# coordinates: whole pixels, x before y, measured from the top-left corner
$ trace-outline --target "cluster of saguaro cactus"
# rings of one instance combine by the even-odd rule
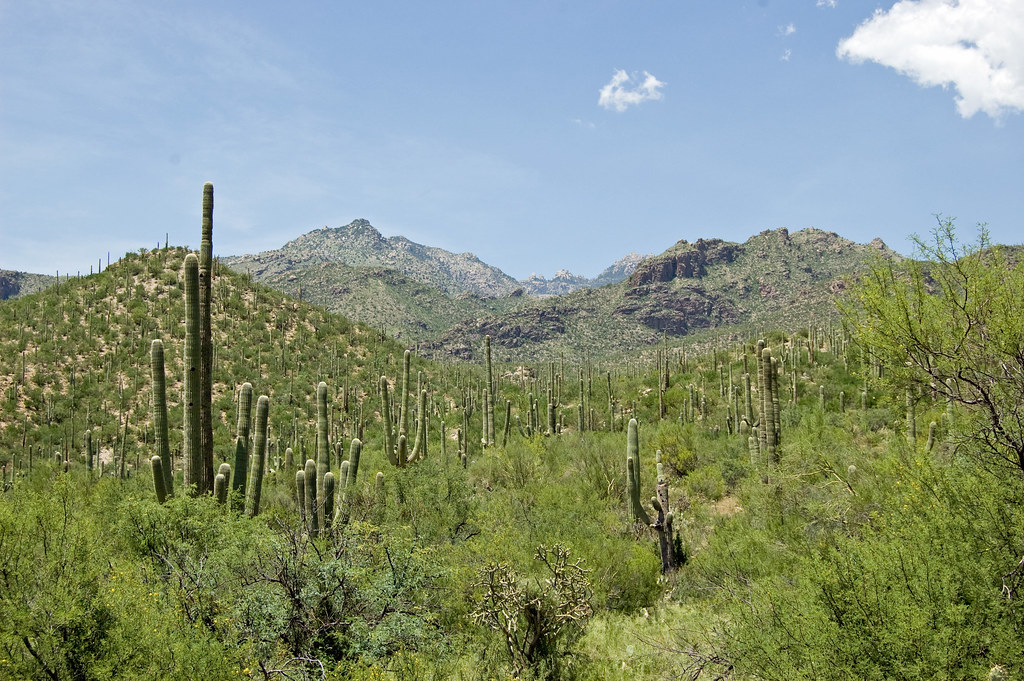
[[[411,351],[406,350],[403,357],[403,377],[399,416],[396,430],[394,420],[391,414],[393,407],[390,397],[387,376],[380,376],[379,389],[381,397],[381,411],[384,432],[383,441],[386,458],[397,467],[402,467],[425,454],[426,439],[425,434],[427,416],[426,411],[426,394],[423,390],[417,400],[418,419],[417,424],[417,438],[421,438],[419,445],[421,451],[414,449],[411,455],[408,448],[410,375],[411,361]]]
[[[232,467],[225,462],[214,475],[213,466],[212,418],[212,335],[211,331],[213,186],[206,182],[203,193],[202,237],[200,255],[190,253],[185,256],[182,272],[185,304],[183,446],[183,485],[189,495],[213,494],[223,503],[227,500]],[[250,449],[249,432],[252,386],[246,382],[240,389],[238,400],[238,418],[233,477],[230,487],[240,510],[243,498],[245,512],[253,517],[258,514],[266,459],[269,398],[261,395],[257,402],[255,430]],[[173,464],[168,439],[165,372],[162,340],[156,338],[151,344],[151,367],[153,383],[152,406],[157,454],[151,460],[157,497],[161,502],[173,492]]]
[[[295,478],[296,502],[302,521],[310,535],[315,536],[329,530],[335,522],[347,523],[356,486],[362,443],[356,438],[352,440],[348,459],[341,462],[340,469],[341,487],[339,491],[335,475],[330,469],[330,459],[319,463],[311,459],[306,460],[304,468],[297,470]],[[383,487],[383,473],[378,472],[376,479],[377,490],[379,494]]]

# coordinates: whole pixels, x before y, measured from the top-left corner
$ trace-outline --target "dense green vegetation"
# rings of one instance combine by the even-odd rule
[[[975,404],[947,402],[940,387],[894,365],[879,341],[865,342],[870,320],[894,319],[888,308],[863,305],[880,297],[876,278],[856,289],[849,330],[821,323],[718,344],[708,352],[664,345],[657,356],[607,365],[576,356],[541,364],[433,364],[413,356],[405,379],[402,347],[378,334],[221,269],[213,280],[215,462],[236,467],[236,431],[245,422],[244,448],[261,435],[237,415],[236,395],[244,382],[269,399],[269,443],[259,514],[241,512],[245,502],[184,493],[181,467],[184,303],[180,277],[185,251],[166,249],[127,256],[104,272],[0,305],[0,463],[5,465],[0,511],[0,679],[194,678],[317,679],[662,679],[1018,679],[1024,672],[1024,613],[1020,605],[1024,528],[1019,467],[996,465],[979,443]],[[158,504],[148,460],[157,450],[152,413],[151,340],[163,340],[175,495]],[[626,491],[636,483],[642,512],[654,525],[660,516],[647,499],[657,494],[672,516],[672,536],[638,522]],[[1021,325],[1001,329],[1001,349],[1019,358],[1024,337]],[[322,498],[337,479],[337,513],[317,514],[310,495]],[[1020,310],[1010,287],[984,289],[1006,311]],[[639,422],[636,447],[627,453],[627,423]],[[927,332],[936,340],[960,327],[935,323]],[[350,448],[356,435],[363,443],[356,474]],[[662,574],[665,538],[676,569]],[[100,461],[87,467],[85,431]]]

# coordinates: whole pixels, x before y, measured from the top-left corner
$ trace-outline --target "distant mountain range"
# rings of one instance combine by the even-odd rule
[[[429,285],[448,295],[468,294],[483,297],[500,297],[510,295],[519,290],[528,295],[561,295],[582,288],[590,288],[616,282],[626,278],[646,256],[632,253],[619,260],[591,279],[560,269],[551,280],[535,274],[526,280],[517,281],[496,267],[484,263],[471,253],[455,254],[440,248],[415,243],[402,236],[385,237],[365,219],[358,219],[345,226],[334,228],[323,227],[303,235],[285,244],[282,248],[249,255],[222,257],[220,262],[237,271],[248,272],[258,280],[268,280],[284,272],[296,275],[296,270],[329,263],[389,270],[420,283]]]
[[[550,279],[535,275],[520,282],[469,253],[456,254],[398,237],[385,238],[366,220],[357,220],[343,227],[317,229],[289,242],[281,248],[252,255],[221,257],[220,264],[276,289],[374,327],[429,356],[476,358],[488,334],[497,359],[509,361],[545,360],[568,354],[598,357],[630,352],[658,343],[663,336],[691,336],[743,327],[762,329],[806,327],[835,315],[833,298],[876,257],[900,258],[878,238],[865,246],[814,228],[791,233],[785,229],[763,231],[741,244],[717,239],[682,240],[657,256],[627,255],[591,280],[562,270]],[[53,277],[0,270],[0,299],[21,295],[51,285]]]
[[[475,358],[480,352],[484,335],[490,335],[496,358],[514,361],[553,359],[561,355],[603,357],[657,344],[664,335],[678,337],[731,328],[785,329],[825,323],[836,314],[832,299],[877,256],[900,258],[878,238],[864,246],[822,230],[807,229],[791,234],[785,229],[762,232],[742,244],[715,239],[682,240],[660,255],[642,261],[626,280],[603,287],[576,291],[563,296],[531,300],[500,315],[462,321],[422,350],[427,355]]]
[[[806,325],[810,318],[833,314],[832,298],[878,254],[899,258],[878,239],[865,246],[813,227],[791,234],[785,229],[765,231],[741,244],[715,239],[682,240],[658,256],[627,255],[592,280],[560,270],[551,280],[536,275],[519,282],[468,253],[455,254],[397,237],[385,238],[364,219],[340,228],[313,230],[274,251],[220,259],[223,264],[276,288],[381,329],[432,356],[474,357],[488,334],[498,355],[509,360],[548,358],[570,351],[598,356],[657,343],[663,334],[682,336],[738,324],[778,327],[790,324]]]
[[[328,264],[342,264],[354,267],[384,268],[423,284],[429,285],[448,295],[468,294],[483,297],[498,297],[511,294],[521,286],[517,281],[497,268],[482,262],[472,253],[455,254],[440,248],[418,244],[401,236],[385,237],[366,220],[358,219],[347,225],[335,228],[324,227],[307,233],[287,243],[279,249],[248,255],[222,257],[220,262],[237,271],[247,272],[260,281],[282,273],[296,274],[297,270]]]
[[[221,257],[220,262],[233,270],[249,273],[254,279],[289,294],[310,300],[351,318],[385,330],[406,342],[433,339],[459,321],[502,313],[524,304],[528,296],[553,296],[621,280],[628,276],[644,257],[633,253],[613,264],[592,280],[562,271],[550,280],[536,276],[520,282],[470,253],[455,254],[440,248],[422,245],[400,236],[386,238],[366,220],[358,219],[343,227],[314,229],[277,249],[255,254]]]

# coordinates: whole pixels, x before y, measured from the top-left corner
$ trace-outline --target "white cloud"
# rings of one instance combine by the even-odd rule
[[[780,58],[781,61],[790,61],[791,57],[791,49],[786,49],[783,54]]]
[[[796,26],[792,23],[787,24],[789,25],[779,27],[779,34],[783,36],[788,36],[794,34],[796,31]]]
[[[638,105],[644,101],[651,100],[659,100],[663,97],[660,90],[665,84],[646,71],[643,72],[643,81],[638,83],[639,77],[635,74],[631,75],[618,68],[614,73],[611,81],[601,88],[598,105],[607,109],[622,112],[632,105]]]
[[[820,7],[824,7],[833,8],[837,7],[838,1],[836,0],[817,0],[816,6]]]
[[[900,0],[888,11],[878,10],[837,46],[837,57],[858,63],[868,60],[893,68],[924,86],[954,86],[957,92],[956,103],[960,115],[967,118],[981,111],[996,119],[1006,112],[1024,110],[1024,42],[1019,39],[1024,33],[1024,3],[1019,0]]]

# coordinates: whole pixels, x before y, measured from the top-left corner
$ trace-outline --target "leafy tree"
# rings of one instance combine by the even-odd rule
[[[966,418],[956,429],[979,446],[979,450],[1024,472],[1024,301],[1024,263],[1012,263],[1007,249],[993,245],[983,225],[976,244],[958,243],[953,220],[940,217],[929,241],[915,237],[921,260],[879,260],[856,286],[844,312],[863,348],[894,381],[906,387],[926,389],[966,407]]]

